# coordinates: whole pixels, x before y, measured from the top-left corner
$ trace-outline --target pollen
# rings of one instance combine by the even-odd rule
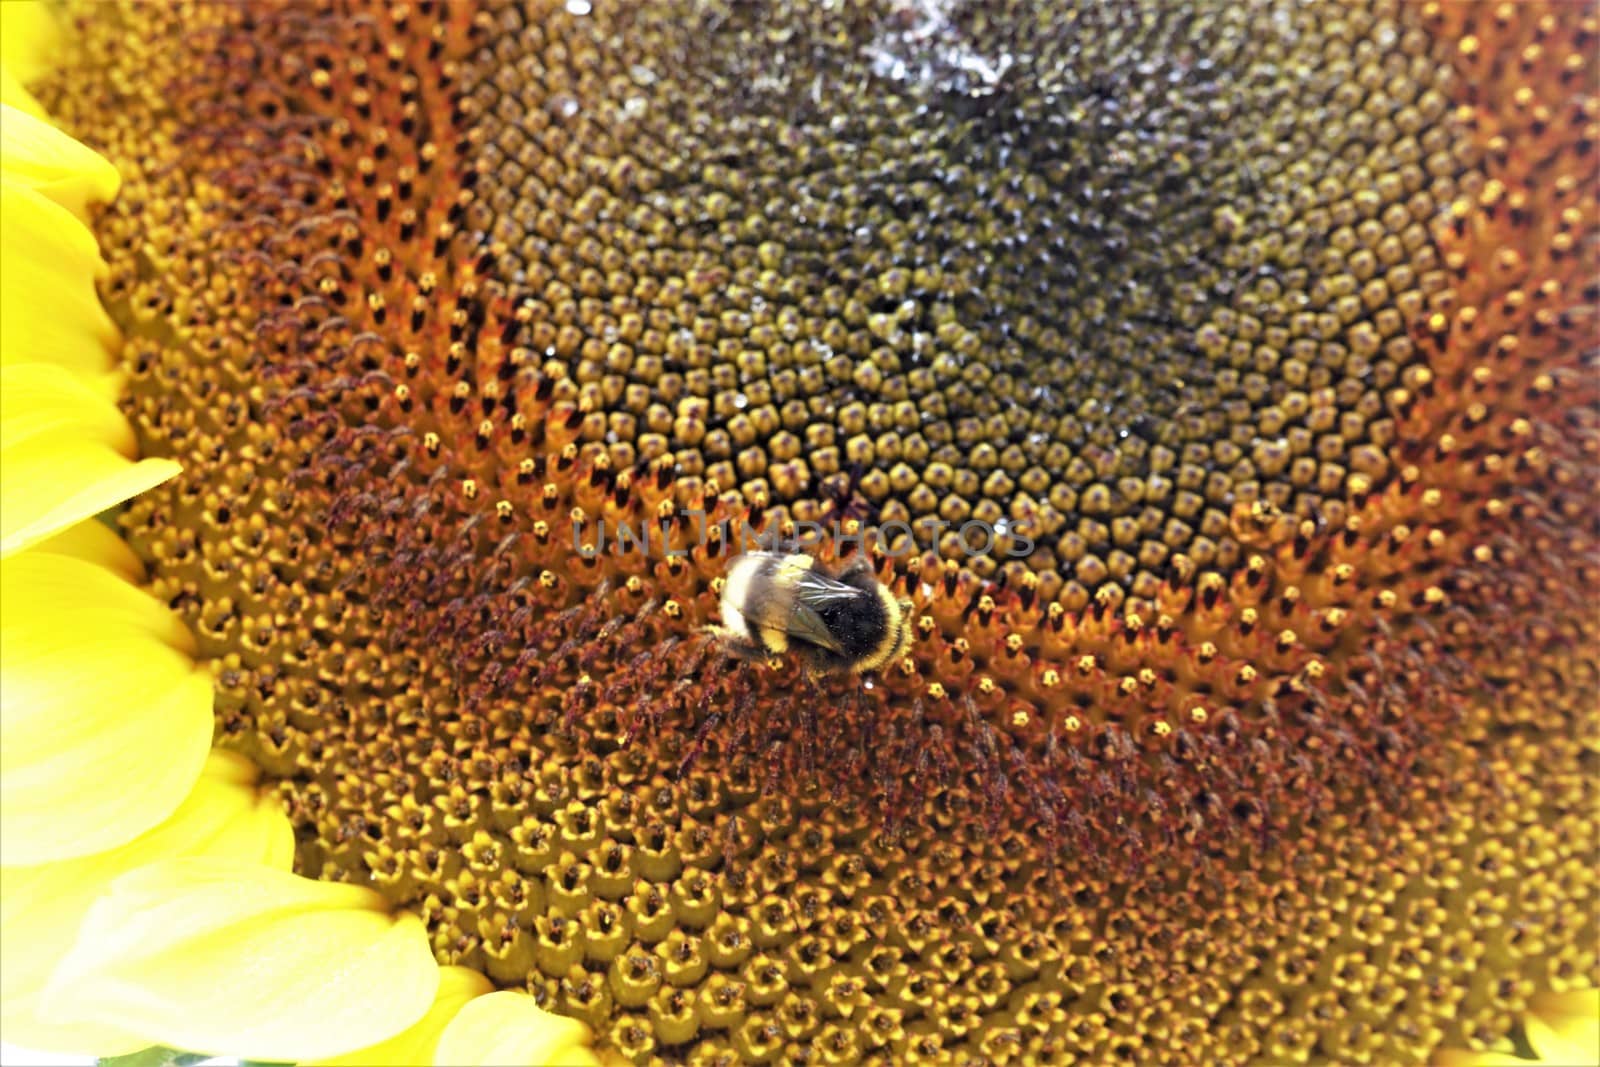
[[[321,3],[81,6],[70,67],[40,92],[61,121],[123,170],[124,193],[96,222],[110,268],[102,295],[127,340],[123,405],[147,455],[178,458],[185,472],[120,515],[121,528],[218,677],[217,744],[254,760],[292,815],[302,874],[372,886],[426,922],[435,954],[590,1024],[600,1043],[631,1062],[1425,1062],[1442,1047],[1513,1048],[1532,995],[1596,982],[1594,755],[1596,520],[1591,477],[1600,439],[1592,348],[1597,237],[1593,12],[1574,4],[1166,5],[809,5]],[[787,658],[735,662],[707,634],[739,536],[837,529],[911,608],[916,637],[901,667],[864,678],[805,678]],[[827,539],[806,549],[830,565],[846,552]]]

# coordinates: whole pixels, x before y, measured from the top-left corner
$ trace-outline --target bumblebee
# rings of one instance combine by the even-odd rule
[[[754,658],[794,651],[813,673],[866,672],[888,665],[905,654],[911,639],[911,601],[897,599],[877,580],[869,561],[860,555],[836,575],[828,572],[810,555],[755,551],[735,558],[727,571],[720,604],[722,625],[707,628],[736,656]]]

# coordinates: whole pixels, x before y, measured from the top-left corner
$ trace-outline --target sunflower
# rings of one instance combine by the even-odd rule
[[[3,6],[0,718],[1,1018],[7,1041],[111,1056],[151,1045],[294,1062],[1424,1062],[1596,1062],[1595,774],[1597,378],[1596,11],[1580,4],[1102,5],[591,3],[304,3]],[[735,661],[709,636],[730,555],[748,530],[785,540],[822,530],[821,560],[862,553],[913,611],[910,653],[878,673],[797,682],[794,663]]]

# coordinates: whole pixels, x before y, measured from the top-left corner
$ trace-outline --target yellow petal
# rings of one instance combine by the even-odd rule
[[[14,107],[42,120],[47,119],[47,113],[34,97],[22,85],[8,67],[0,62],[0,102]],[[5,9],[0,4],[0,11]]]
[[[38,0],[4,0],[0,5],[0,62],[18,78],[25,82],[31,81],[47,71],[49,62],[59,43],[59,27],[48,5]]]
[[[432,1004],[420,1021],[398,1035],[372,1046],[316,1062],[321,1067],[387,1067],[391,1065],[432,1063],[441,1033],[467,1002],[492,991],[493,987],[489,980],[477,971],[462,967],[440,967],[439,986]]]
[[[0,174],[18,181],[68,210],[81,221],[88,223],[88,204],[108,201],[116,195],[120,179],[115,167],[103,157],[50,124],[8,104],[0,103]]]
[[[118,334],[99,301],[94,285],[105,269],[92,233],[68,210],[21,181],[0,174],[0,364],[32,361],[57,363],[90,374],[108,369]]]
[[[532,1067],[547,1065],[599,1065],[589,1046],[589,1029],[578,1021],[551,1014],[538,1007],[530,995],[509,991],[500,991],[476,998],[465,1005],[445,1029],[439,1041],[433,1062],[438,1065],[526,1065]]]
[[[1553,1025],[1562,1020],[1600,1020],[1600,987],[1585,986],[1560,993],[1549,992],[1537,995],[1533,1002],[1533,1012]]]
[[[81,1020],[65,1025],[47,1022],[36,1016],[38,996],[30,996],[22,1006],[6,1005],[6,1010],[0,1017],[4,1019],[4,1035],[8,1046],[13,1040],[26,1049],[77,1057],[94,1056],[121,1056],[149,1047],[149,1042],[125,1031]],[[20,1059],[19,1064],[33,1061]]]
[[[38,999],[53,969],[73,945],[85,913],[114,879],[147,863],[172,857],[199,855],[290,870],[293,856],[293,829],[273,798],[258,793],[254,766],[236,755],[214,751],[193,790],[168,820],[124,846],[78,859],[0,871],[0,972],[0,1029],[11,1040],[32,1048],[110,1057],[147,1046],[146,1039],[107,1027],[86,1029],[50,1023],[40,1017]]]
[[[48,362],[14,362],[0,368],[0,448],[9,449],[42,437],[88,437],[130,457],[135,454],[137,442],[132,430],[117,407],[115,395],[96,387],[93,381],[66,367]]]
[[[91,520],[73,525],[33,545],[32,551],[43,554],[64,555],[96,564],[132,583],[142,582],[145,573],[143,564],[127,543],[106,523],[96,520]]]
[[[167,481],[181,473],[180,465],[168,459],[129,460],[105,445],[85,440],[57,443],[44,438],[4,451],[3,477],[0,484],[0,556],[12,554],[38,542],[71,525],[82,522]]]
[[[195,650],[192,636],[165,603],[103,569],[84,560],[67,555],[29,551],[0,562],[0,634],[15,630],[18,639],[33,642],[41,635],[66,643],[87,633],[132,630],[155,637],[168,646],[190,654]],[[11,664],[0,662],[0,673],[9,678]]]
[[[187,659],[188,635],[163,604],[99,567],[65,555],[24,553],[0,564],[0,865],[21,866],[86,855],[123,844],[167,818],[189,792],[204,765],[213,729],[210,679]]]
[[[0,556],[11,554],[157,485],[179,472],[179,465],[169,460],[132,461],[137,446],[132,431],[111,399],[72,370],[46,363],[21,363],[0,367]]]
[[[361,887],[313,881],[267,867],[198,857],[155,862],[119,878],[89,910],[73,949],[57,968],[44,994],[43,1011],[65,1023],[83,1017],[139,1034],[154,1044],[243,1058],[294,1061],[331,1056],[378,1043],[410,1027],[428,1011],[440,981],[421,919],[407,913],[391,918],[380,895]]]
[[[1524,1022],[1529,1042],[1543,1063],[1568,1067],[1593,1067],[1600,1064],[1600,989],[1587,988],[1562,994],[1546,994],[1535,998],[1530,1017]]]

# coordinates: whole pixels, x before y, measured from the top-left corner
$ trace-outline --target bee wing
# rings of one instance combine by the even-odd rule
[[[792,637],[835,652],[844,651],[818,611],[828,607],[867,595],[862,590],[807,569],[794,577],[793,595],[786,610],[773,605],[773,610],[759,612],[755,620],[759,625],[784,631]]]

